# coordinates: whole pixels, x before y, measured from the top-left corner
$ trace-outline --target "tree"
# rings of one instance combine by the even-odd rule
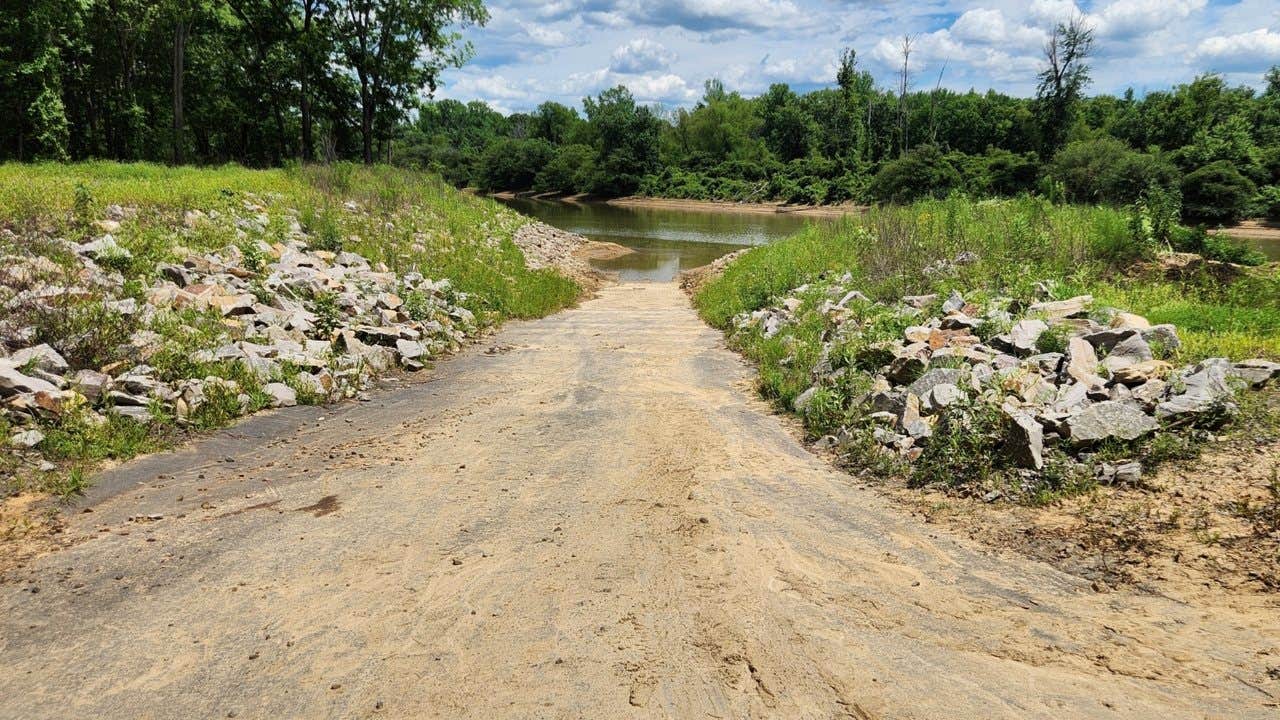
[[[584,98],[586,115],[594,130],[597,154],[597,173],[592,192],[613,196],[631,194],[639,187],[642,177],[658,168],[658,142],[661,122],[649,108],[638,106],[629,90],[621,85],[603,92],[596,99]]]
[[[470,55],[470,45],[460,42],[460,35],[449,28],[457,24],[483,24],[489,18],[481,0],[335,0],[335,27],[339,51],[358,79],[363,161],[368,165],[374,161],[374,134],[381,129],[386,134],[418,90],[425,86],[434,93],[441,71],[447,67],[460,66]]]
[[[1092,50],[1094,32],[1082,17],[1077,16],[1055,26],[1044,46],[1045,66],[1038,76],[1037,107],[1044,147],[1049,152],[1056,151],[1064,142],[1076,107],[1085,88],[1090,82],[1090,68],[1086,61]]]
[[[588,191],[594,178],[595,150],[588,145],[578,144],[562,145],[556,152],[554,158],[539,171],[534,181],[534,189],[541,192],[575,193]]]
[[[900,155],[905,154],[910,149],[909,134],[909,125],[907,121],[907,97],[911,82],[910,59],[914,37],[904,34],[901,47],[902,63],[899,77],[898,100],[898,132],[900,140]]]
[[[812,121],[803,110],[795,93],[785,84],[773,84],[759,100],[761,123],[761,133],[769,150],[779,159],[786,162],[808,155],[815,130]]]
[[[70,130],[64,99],[65,49],[83,30],[81,5],[70,0],[34,0],[0,12],[0,100],[9,110],[14,122],[6,121],[0,131],[0,140],[10,147],[17,158],[65,159],[69,156]]]
[[[560,145],[572,140],[577,133],[582,121],[575,110],[562,104],[548,101],[538,106],[531,119],[533,137],[541,138],[555,145]]]
[[[324,0],[300,0],[297,7],[301,14],[301,21],[294,39],[299,84],[300,140],[301,159],[308,161],[313,159],[315,150],[313,102],[313,78],[322,73],[322,68],[333,52],[332,23]]]

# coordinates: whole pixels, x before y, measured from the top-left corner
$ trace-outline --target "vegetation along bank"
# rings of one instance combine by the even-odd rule
[[[415,370],[506,319],[540,317],[574,302],[582,288],[557,268],[586,280],[585,265],[571,257],[582,239],[541,226],[488,200],[460,193],[433,177],[386,167],[361,168],[347,164],[291,170],[201,169],[97,163],[85,165],[0,165],[0,306],[0,493],[76,493],[95,464],[162,448],[186,432],[218,427],[260,409],[358,396],[380,375],[398,368]]]
[[[1130,532],[1143,525],[1114,507],[1100,513],[1095,498],[1165,486],[1162,522],[1189,528],[1202,516],[1204,537],[1218,532],[1239,541],[1217,546],[1238,554],[1266,587],[1280,587],[1280,488],[1274,459],[1280,424],[1272,382],[1280,373],[1280,279],[1276,264],[1251,267],[1170,251],[1170,243],[1193,245],[1214,240],[1176,224],[1176,209],[1061,206],[1033,198],[980,202],[956,197],[877,209],[831,224],[816,224],[795,237],[743,253],[695,291],[694,302],[706,321],[726,331],[731,343],[759,364],[761,391],[781,407],[798,415],[811,439],[867,479],[989,501],[1004,497],[1035,506],[1062,500],[1096,525]],[[1223,481],[1205,474],[1215,457],[1262,465]],[[1165,483],[1161,465],[1197,458],[1174,483]],[[1216,490],[1212,501],[1176,488],[1183,482]],[[1141,563],[1157,553],[1130,541],[1127,547]],[[1072,546],[1090,535],[1075,531]],[[1239,251],[1227,244],[1220,256]]]

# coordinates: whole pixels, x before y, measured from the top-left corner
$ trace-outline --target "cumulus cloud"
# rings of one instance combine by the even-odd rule
[[[646,38],[637,38],[617,48],[613,54],[610,69],[618,73],[630,73],[635,74],[667,69],[675,60],[675,55],[662,45]]]
[[[1095,26],[1098,36],[1116,39],[1131,38],[1166,28],[1177,21],[1185,19],[1205,8],[1208,0],[1116,0],[1086,18]]]
[[[495,109],[505,113],[530,106],[540,101],[540,90],[535,83],[513,81],[501,75],[482,75],[469,74],[455,78],[437,93],[439,97],[459,100],[464,102],[477,99],[485,102]]]
[[[606,89],[619,85],[626,85],[638,102],[670,105],[680,105],[689,103],[697,99],[699,92],[680,76],[672,73],[657,72],[642,74],[624,74],[616,72],[608,67],[597,70],[570,74],[564,80],[560,88],[562,94],[579,97],[596,94]]]
[[[736,63],[728,65],[717,76],[731,89],[749,95],[763,92],[773,83],[783,83],[800,88],[810,88],[831,83],[836,75],[835,59],[831,53],[810,53],[804,57],[775,57],[770,53],[754,63]]]
[[[965,12],[953,24],[950,29],[950,34],[960,41],[973,44],[1036,49],[1040,48],[1046,39],[1046,32],[1042,29],[1011,21],[1000,10],[982,8]]]
[[[1262,70],[1276,62],[1280,62],[1280,32],[1274,32],[1264,27],[1256,30],[1232,35],[1220,35],[1207,38],[1201,42],[1197,50],[1197,56],[1212,65],[1215,70]]]

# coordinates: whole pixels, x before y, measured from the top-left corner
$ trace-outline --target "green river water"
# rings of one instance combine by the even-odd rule
[[[741,213],[628,207],[597,203],[573,203],[525,199],[509,199],[500,201],[516,210],[558,228],[579,234],[593,240],[617,243],[636,251],[617,259],[592,262],[599,269],[618,273],[622,280],[670,281],[681,271],[709,263],[717,258],[742,248],[766,243],[789,236],[804,228],[806,223],[823,221],[784,214]]]

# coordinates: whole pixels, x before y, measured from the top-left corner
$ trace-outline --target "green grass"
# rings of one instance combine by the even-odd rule
[[[1135,238],[1127,212],[1103,207],[1056,206],[1035,198],[977,202],[955,197],[904,206],[876,208],[865,215],[809,227],[793,237],[749,251],[698,292],[693,303],[707,323],[730,332],[730,342],[759,365],[761,392],[789,411],[798,395],[813,385],[812,369],[833,330],[818,314],[802,312],[826,292],[822,281],[850,274],[853,286],[876,300],[895,300],[904,295],[960,291],[971,301],[1001,296],[1029,300],[1036,297],[1037,284],[1045,283],[1057,298],[1092,293],[1097,308],[1112,307],[1146,316],[1154,324],[1176,324],[1183,344],[1172,360],[1189,364],[1208,357],[1280,359],[1280,274],[1274,265],[1248,270],[1229,283],[1206,276],[1171,280],[1142,264],[1154,256],[1152,242]],[[916,483],[991,487],[1008,470],[989,414],[978,408],[965,421],[943,426],[911,472]],[[858,401],[867,390],[857,382],[866,372],[848,372],[835,387],[822,386],[806,408],[803,419],[812,436],[853,432],[845,452],[858,469],[901,469],[878,452]],[[875,341],[901,332],[900,317],[876,318],[873,310],[861,310],[855,326],[860,329],[832,347],[835,366],[867,371],[884,364],[869,354]],[[733,318],[769,305],[807,283],[816,283],[813,291],[796,295],[805,302],[799,320],[769,339],[757,331],[734,332]],[[1023,496],[1030,502],[1043,502],[1093,486],[1058,450],[1049,453],[1041,484]],[[1114,451],[1154,462],[1192,458],[1199,448],[1195,436],[1163,433]],[[1066,338],[1046,332],[1040,351],[1062,351]],[[1252,418],[1272,414],[1245,413],[1238,425],[1257,424]],[[1008,328],[983,328],[977,333],[984,338]],[[968,262],[955,262],[962,252]]]
[[[417,272],[433,280],[449,280],[458,304],[473,312],[480,327],[498,324],[509,318],[540,318],[576,300],[581,289],[571,280],[551,270],[529,270],[512,236],[528,219],[490,200],[458,192],[435,176],[392,168],[345,164],[253,170],[235,166],[200,168],[94,162],[77,164],[0,164],[0,226],[15,233],[8,239],[0,238],[0,254],[39,254],[51,259],[57,268],[32,284],[75,285],[80,262],[58,240],[84,241],[103,234],[94,224],[106,218],[108,205],[121,205],[129,211],[112,237],[130,254],[98,259],[100,265],[125,277],[123,296],[143,301],[145,287],[158,281],[158,263],[180,263],[190,252],[241,252],[249,269],[267,262],[255,241],[282,242],[295,221],[312,236],[313,249],[356,252],[398,274]],[[51,342],[77,367],[99,367],[131,358],[126,343],[138,330],[158,333],[156,352],[148,360],[162,380],[218,377],[233,381],[251,398],[249,412],[267,405],[261,382],[236,363],[195,363],[192,352],[219,347],[232,339],[217,315],[189,310],[163,312],[146,321],[115,311],[101,301],[63,298],[49,309],[33,308],[16,322],[37,328],[37,342]],[[59,462],[60,471],[15,479],[8,489],[39,488],[60,494],[80,486],[95,461],[125,458],[164,447],[178,432],[175,418],[160,418],[146,426],[115,417],[101,427],[72,422],[44,422],[43,454]],[[194,431],[220,427],[243,414],[235,393],[214,397],[184,425]],[[265,230],[237,228],[235,217],[266,215]],[[23,472],[5,448],[0,450],[0,475]],[[212,218],[184,229],[184,213],[196,209]],[[0,303],[23,288],[0,288]],[[277,380],[290,383],[297,371],[287,368]],[[302,402],[319,401],[303,392]]]
[[[727,328],[735,315],[762,307],[772,298],[819,277],[852,273],[856,285],[876,300],[955,289],[1021,297],[1032,297],[1036,282],[1054,281],[1059,295],[1090,293],[1101,303],[1144,315],[1154,323],[1177,324],[1185,344],[1182,357],[1190,361],[1212,356],[1280,358],[1280,276],[1273,267],[1257,269],[1228,286],[1208,277],[1178,283],[1153,276],[1130,277],[1127,261],[1134,249],[1125,212],[1105,207],[1055,206],[1034,198],[976,202],[957,197],[900,207],[885,207],[835,223],[810,226],[796,236],[749,251],[697,294],[695,305],[704,319],[717,328]],[[960,252],[976,253],[978,260],[939,274],[925,271],[936,263],[954,260]]]
[[[246,200],[261,204],[272,220],[265,235],[282,234],[293,214],[306,229],[326,238],[326,249],[354,251],[399,273],[418,271],[434,279],[448,278],[455,288],[471,297],[463,306],[490,321],[539,317],[573,302],[580,290],[572,281],[550,270],[529,270],[511,237],[528,220],[488,199],[460,193],[434,176],[388,167],[368,168],[347,164],[256,171],[235,166],[205,169],[94,162],[79,164],[0,164],[0,227],[75,238],[111,204],[140,209],[137,217],[126,220],[114,238],[134,256],[116,267],[128,277],[146,278],[153,274],[156,263],[180,261],[178,237],[174,232],[185,210],[241,211]],[[236,228],[228,223],[206,223],[184,241],[199,250],[218,250],[237,243]],[[353,214],[343,207],[348,200],[357,203],[363,212]]]

